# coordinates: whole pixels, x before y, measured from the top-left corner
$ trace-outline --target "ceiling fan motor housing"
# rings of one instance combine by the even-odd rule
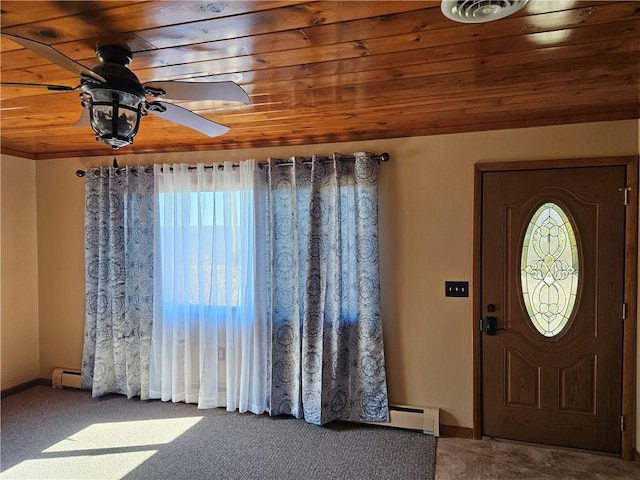
[[[463,23],[484,23],[500,19],[510,15],[523,8],[530,0],[442,0],[441,6],[441,10],[446,17],[452,20]]]
[[[96,139],[109,145],[115,149],[131,144],[138,130],[140,118],[146,114],[146,98],[144,90],[136,75],[127,66],[131,60],[131,55],[129,51],[121,47],[115,46],[107,46],[98,48],[97,54],[102,63],[92,69],[96,73],[102,76],[107,82],[101,83],[89,78],[83,77],[81,87],[84,107],[89,109],[91,126],[96,134]]]

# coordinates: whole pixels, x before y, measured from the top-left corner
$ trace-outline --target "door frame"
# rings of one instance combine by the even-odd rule
[[[580,158],[566,159],[476,163],[474,174],[473,274],[472,314],[473,342],[473,439],[482,439],[483,426],[482,421],[482,332],[479,327],[483,312],[481,303],[482,203],[483,174],[489,172],[607,166],[625,166],[628,190],[628,201],[625,216],[624,302],[626,306],[626,318],[624,322],[623,343],[622,402],[622,414],[624,418],[624,429],[621,433],[622,439],[622,458],[631,460],[635,457],[636,424],[635,415],[636,393],[637,310],[638,276],[638,170],[639,158],[635,156],[624,156],[620,157]]]

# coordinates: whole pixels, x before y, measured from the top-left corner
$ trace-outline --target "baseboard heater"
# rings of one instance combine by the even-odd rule
[[[81,372],[76,370],[67,369],[61,368],[55,368],[52,373],[52,387],[57,389],[68,388],[81,388]]]
[[[439,407],[432,407],[408,405],[389,405],[389,422],[366,422],[372,424],[400,428],[415,430],[419,430],[426,434],[430,434],[439,437]]]

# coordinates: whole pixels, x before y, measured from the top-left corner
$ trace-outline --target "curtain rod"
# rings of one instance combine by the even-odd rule
[[[390,159],[390,155],[385,152],[378,155],[373,155],[370,157],[379,163],[388,162]],[[273,160],[278,161],[277,166],[289,166],[293,165],[293,161],[286,159],[280,159],[274,158]],[[342,161],[351,161],[355,160],[355,156],[351,154],[349,155],[340,155],[339,160]],[[83,177],[87,174],[85,170],[77,170],[75,174],[79,177]],[[321,158],[321,162],[328,162],[332,160],[331,157],[319,156]],[[116,168],[120,171],[124,170],[124,167],[121,168],[117,167],[117,162],[114,158],[114,168]],[[259,162],[258,165],[261,168],[268,165],[268,162]],[[312,161],[310,160],[303,160],[302,164],[308,164]],[[214,168],[213,166],[207,165],[203,168],[207,169]],[[231,164],[234,169],[239,166],[239,164]],[[223,165],[218,165],[219,170],[220,169],[224,168]],[[196,166],[190,166],[189,169],[196,169]],[[147,167],[150,172],[153,167]],[[138,166],[132,166],[135,167],[143,167],[143,165]],[[301,158],[310,158],[308,157],[298,157]]]

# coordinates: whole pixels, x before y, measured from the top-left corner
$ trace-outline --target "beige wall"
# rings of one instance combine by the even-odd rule
[[[36,226],[36,161],[2,155],[0,166],[0,258],[0,314],[1,346],[1,390],[38,378],[40,369],[39,347],[38,285],[37,231]]]
[[[40,378],[51,378],[52,367],[79,369],[81,365],[84,316],[84,181],[74,174],[78,167],[75,161],[59,160],[55,161],[37,161],[38,232],[39,236],[38,249],[40,273],[39,277],[40,305]]]
[[[119,155],[120,164],[171,162],[195,163],[245,159],[360,151],[390,152],[391,162],[381,167],[380,208],[382,294],[389,391],[391,402],[439,406],[443,409],[442,423],[466,427],[472,427],[472,327],[471,298],[444,298],[444,280],[472,280],[473,167],[476,162],[624,155],[638,155],[638,121],[625,121],[552,127],[311,146],[133,156]],[[48,377],[54,366],[81,367],[84,298],[83,291],[83,181],[75,176],[75,169],[112,163],[112,155],[99,158],[37,161],[37,178],[40,311],[40,377]]]

